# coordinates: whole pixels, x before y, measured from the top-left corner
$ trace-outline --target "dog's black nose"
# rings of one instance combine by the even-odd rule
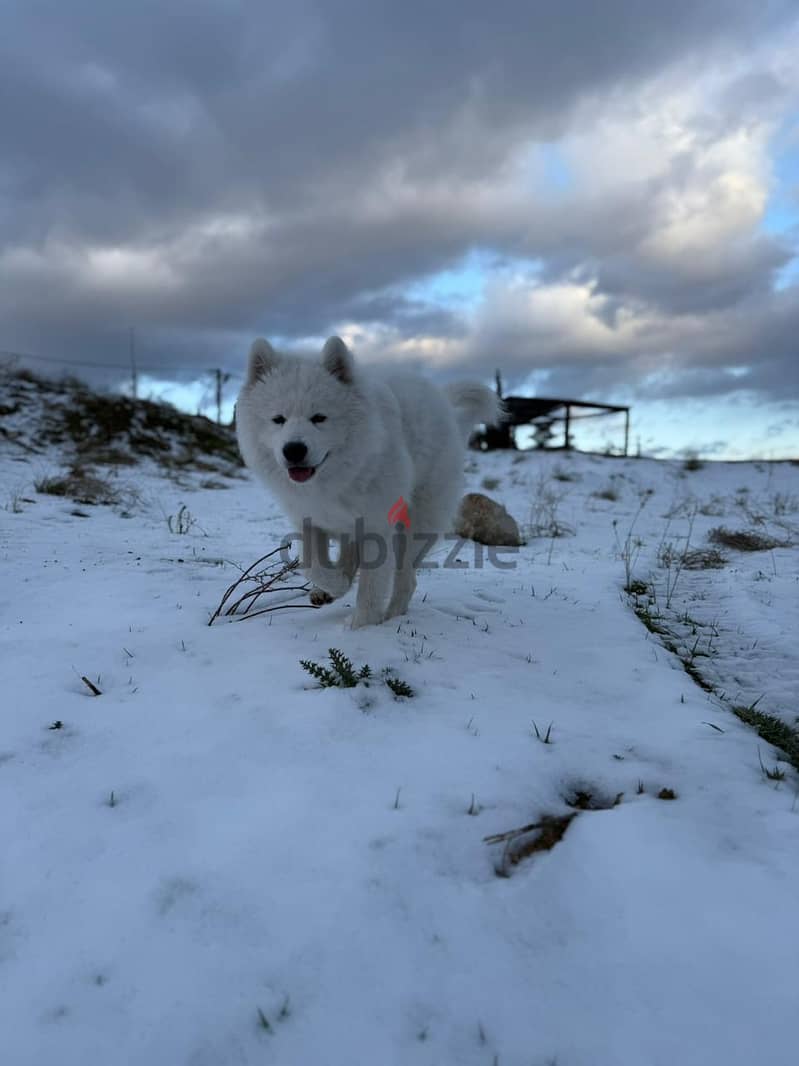
[[[293,464],[299,464],[305,460],[307,453],[307,447],[302,441],[289,441],[282,447],[283,454],[287,462]]]

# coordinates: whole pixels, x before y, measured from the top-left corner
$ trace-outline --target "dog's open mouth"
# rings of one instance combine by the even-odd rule
[[[288,475],[292,481],[299,482],[304,482],[310,479],[315,473],[317,468],[313,466],[292,466],[287,468]]]
[[[295,482],[301,483],[310,480],[321,466],[325,463],[331,453],[327,452],[323,457],[319,463],[314,466],[310,465],[296,465],[287,467],[287,472],[290,479]]]

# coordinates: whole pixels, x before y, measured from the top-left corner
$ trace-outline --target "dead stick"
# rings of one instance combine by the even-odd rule
[[[287,603],[270,607],[248,614],[242,615],[234,620],[241,621],[248,620],[263,614],[284,609],[301,609],[306,608],[318,610],[321,605],[306,603]]]
[[[525,826],[502,833],[483,837],[484,842],[488,844],[493,844],[508,840],[520,835],[545,828],[545,823],[538,822],[529,824]]]
[[[278,574],[271,576],[269,582],[264,582],[260,572],[252,573],[258,566],[283,549],[278,547],[258,559],[241,573],[240,577],[230,585],[224,594],[218,606],[210,618],[208,623],[209,627],[220,616],[227,601],[234,591],[243,583],[247,581],[257,581],[260,585],[259,589],[254,590],[244,595],[242,599],[248,595],[257,594],[265,588],[269,587],[278,578],[294,570],[299,563],[299,559],[292,560],[281,569]],[[224,613],[229,615],[234,613],[241,599]]]
[[[99,696],[103,694],[100,689],[84,675],[81,675],[81,679],[86,685],[90,690],[94,696]]]
[[[221,612],[224,605],[228,598],[238,586],[253,570],[257,566],[281,550],[279,546],[258,559],[246,569],[236,581],[231,584],[224,594],[220,603],[208,623],[210,625]]]
[[[268,592],[310,591],[310,586],[306,583],[300,586],[289,586],[280,584],[273,588],[274,580],[260,584],[258,587],[249,590],[245,592],[226,609],[224,613],[229,616],[235,614],[244,603],[249,600],[251,601],[250,606],[262,595]]]
[[[269,587],[265,587],[257,592],[253,597],[242,613],[247,615],[255,605],[260,596],[268,592],[288,592],[292,591],[305,592],[310,592],[310,585],[305,585],[301,586],[283,586],[277,589],[273,589]],[[242,603],[246,597],[242,597],[236,604],[236,609]],[[227,616],[236,613],[232,608],[226,612]]]

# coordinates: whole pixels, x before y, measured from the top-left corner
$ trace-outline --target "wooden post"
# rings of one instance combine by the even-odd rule
[[[624,448],[624,457],[628,456],[629,439],[630,419],[629,407],[625,411],[625,425]]]
[[[215,371],[216,381],[216,394],[217,424],[221,424],[222,383],[222,371],[218,367]]]
[[[501,374],[500,369],[496,369],[495,374],[496,386],[496,390],[498,398],[502,399],[503,397]]]
[[[131,369],[131,386],[133,399],[136,399],[138,392],[138,379],[135,346],[135,328],[131,327],[129,331],[129,346]]]
[[[222,424],[221,413],[223,385],[230,379],[230,374],[222,371],[219,367],[214,370],[216,382],[215,393],[217,416],[216,418],[217,424]]]
[[[570,405],[566,404],[565,427],[565,435],[564,446],[565,450],[571,450],[570,429]]]

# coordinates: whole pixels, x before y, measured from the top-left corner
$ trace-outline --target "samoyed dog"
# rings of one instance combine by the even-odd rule
[[[496,423],[499,403],[494,393],[480,384],[460,384],[441,391],[421,376],[406,372],[366,369],[357,365],[344,341],[334,335],[325,343],[319,362],[277,354],[268,342],[258,338],[251,347],[246,379],[237,401],[236,420],[239,445],[244,461],[277,498],[303,539],[302,568],[313,586],[310,599],[317,605],[345,595],[359,572],[353,628],[375,624],[406,612],[416,585],[415,571],[438,536],[449,532],[462,495],[464,448],[470,432],[477,423]],[[339,541],[337,558],[330,557],[330,540]]]

